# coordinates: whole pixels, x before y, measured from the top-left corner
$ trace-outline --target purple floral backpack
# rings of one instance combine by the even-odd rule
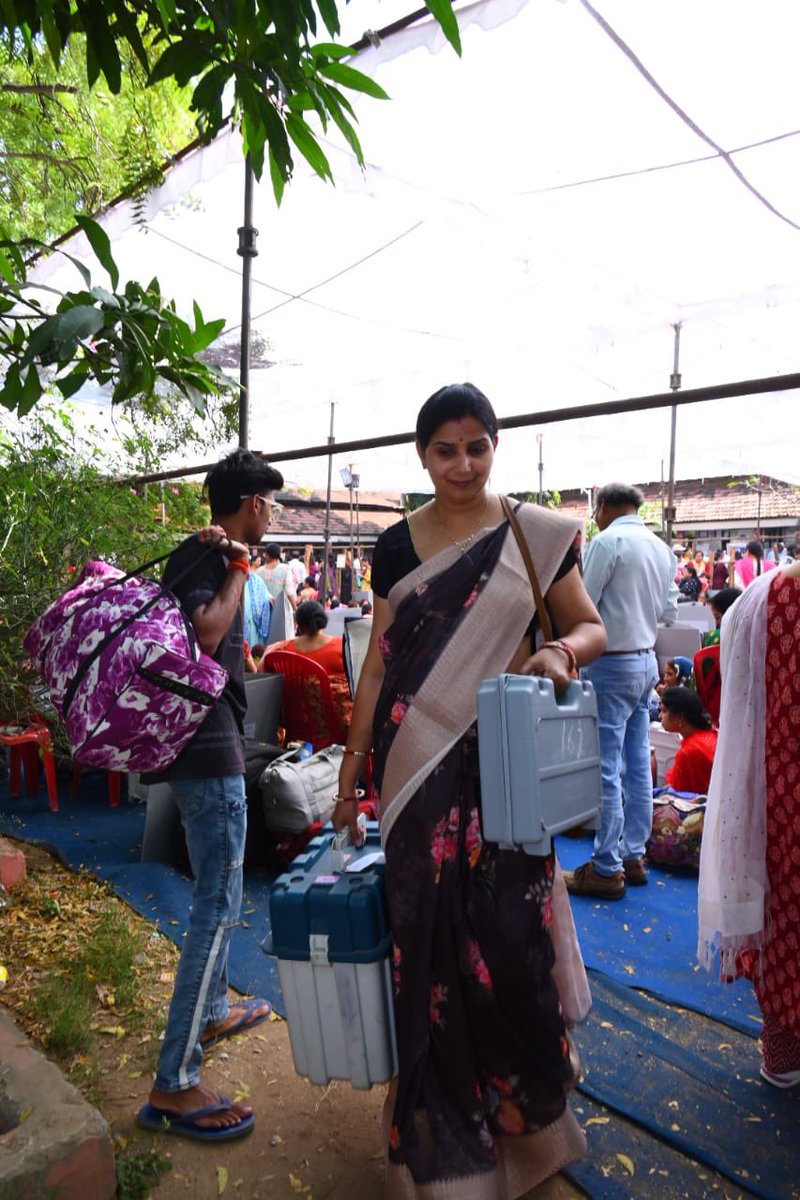
[[[76,762],[113,771],[158,771],[173,761],[208,715],[227,683],[227,672],[197,647],[192,626],[175,597],[158,582],[132,573],[127,575],[101,560],[86,564],[73,587],[52,603],[27,632],[23,644],[49,686],[51,699],[64,725]],[[161,558],[137,568],[137,573],[161,562]]]

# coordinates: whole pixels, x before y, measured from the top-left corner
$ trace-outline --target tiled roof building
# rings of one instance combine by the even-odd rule
[[[676,514],[673,530],[676,539],[696,539],[711,543],[746,540],[760,528],[764,541],[794,541],[796,528],[800,522],[800,487],[761,475],[759,488],[758,477],[751,476],[732,479],[728,476],[676,481],[674,491]],[[571,490],[562,492],[559,510],[582,519],[591,511],[591,501],[586,491]],[[662,498],[666,504],[666,484],[658,483],[637,484],[644,493],[649,512],[645,515],[660,527]]]
[[[320,549],[325,544],[326,494],[324,490],[301,493],[290,489],[278,496],[284,509],[274,517],[265,540],[278,542],[286,546],[311,544]],[[359,492],[354,493],[352,532],[354,545],[372,546],[382,531],[403,517],[400,493]],[[349,547],[351,538],[350,497],[348,489],[333,489],[331,495],[330,535],[333,549]]]

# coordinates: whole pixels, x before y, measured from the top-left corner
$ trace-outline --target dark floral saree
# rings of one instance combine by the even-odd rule
[[[517,1196],[583,1152],[582,1136],[566,1105],[566,1093],[576,1080],[565,1022],[552,972],[555,954],[550,934],[555,859],[500,849],[482,838],[476,725],[474,721],[443,753],[393,821],[386,842],[386,883],[394,940],[393,972],[400,1071],[389,1097],[387,1178],[389,1196],[496,1198]],[[380,792],[388,757],[404,721],[447,646],[451,646],[499,565],[508,527],[502,524],[439,573],[422,579],[396,604],[395,619],[380,642],[386,674],[374,721],[374,775]],[[527,609],[516,616],[524,630],[534,602],[521,590]],[[464,653],[476,637],[474,621]],[[495,674],[505,669],[508,659],[497,663]],[[440,702],[449,703],[445,686]]]

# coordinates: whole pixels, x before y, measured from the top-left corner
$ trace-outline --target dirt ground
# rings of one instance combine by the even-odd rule
[[[40,1049],[46,1028],[35,1010],[35,994],[48,964],[58,954],[76,952],[88,921],[109,903],[125,913],[130,926],[139,931],[145,950],[139,957],[136,1009],[144,1019],[134,1022],[105,988],[99,988],[90,1027],[93,1034],[90,1049],[59,1064],[110,1123],[119,1157],[154,1149],[173,1166],[153,1190],[154,1200],[238,1198],[242,1200],[382,1200],[383,1170],[380,1129],[385,1087],[360,1092],[342,1081],[322,1087],[309,1084],[294,1072],[287,1023],[277,1018],[220,1042],[205,1056],[202,1083],[253,1106],[256,1114],[255,1132],[240,1141],[211,1145],[138,1129],[135,1114],[147,1098],[179,949],[90,876],[68,872],[40,848],[16,842],[25,852],[29,879],[14,892],[13,904],[0,921],[0,961],[9,968],[9,983],[0,998],[14,1020]],[[528,1194],[529,1200],[563,1200],[584,1195],[561,1177],[555,1177]]]
[[[172,1163],[172,1171],[162,1178],[153,1200],[171,1200],[187,1196],[201,1200],[218,1198],[220,1178],[227,1178],[226,1195],[244,1200],[282,1200],[299,1197],[316,1200],[382,1200],[383,1173],[380,1131],[384,1088],[375,1086],[369,1092],[354,1090],[348,1083],[335,1082],[324,1088],[310,1084],[294,1074],[286,1022],[267,1022],[249,1032],[219,1043],[206,1059],[202,1081],[230,1095],[245,1095],[256,1111],[255,1132],[239,1142],[210,1146],[161,1135],[145,1135],[136,1130],[133,1113],[143,1098],[143,1089],[120,1077],[106,1079],[107,1093],[101,1106],[116,1135],[143,1146],[155,1145]],[[559,1176],[527,1194],[533,1200],[561,1200],[584,1195]]]

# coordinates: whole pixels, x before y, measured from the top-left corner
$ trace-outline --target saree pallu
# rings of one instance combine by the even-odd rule
[[[395,619],[380,643],[387,673],[375,713],[373,764],[385,824],[386,886],[394,940],[393,966],[399,1069],[386,1105],[387,1195],[394,1200],[511,1200],[585,1152],[585,1140],[565,1100],[576,1079],[576,1068],[554,973],[556,955],[551,935],[554,905],[571,932],[561,966],[574,977],[582,973],[566,894],[553,857],[533,857],[482,841],[475,694],[469,673],[487,676],[504,670],[532,615],[533,603],[526,577],[518,575],[505,524],[486,534],[464,555],[445,552],[397,585],[390,596]],[[462,663],[461,675],[445,675],[435,688],[429,683],[453,649]],[[569,544],[568,528],[559,525],[551,558],[559,561]],[[537,566],[545,591],[556,567],[546,557]],[[588,988],[578,1003],[580,1018],[588,1009]],[[505,602],[495,609],[497,585]],[[388,778],[389,804],[383,803]]]

